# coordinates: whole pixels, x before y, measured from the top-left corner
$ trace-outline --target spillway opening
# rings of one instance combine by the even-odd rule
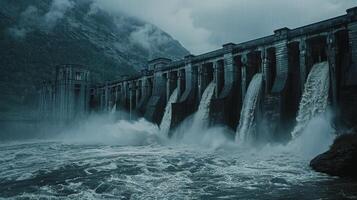
[[[237,97],[236,102],[235,102],[237,106],[236,105],[236,109],[234,112],[236,116],[235,117],[236,121],[234,125],[234,127],[237,127],[239,123],[241,110],[242,106],[242,97],[241,99],[242,93],[241,87],[242,77],[242,66],[243,68],[242,56],[240,55],[238,55],[234,57],[234,63],[236,67],[237,85],[237,89],[235,92],[237,93]]]
[[[141,86],[142,88],[143,82],[144,81],[140,80],[137,82],[136,95],[136,103],[138,108],[139,104],[138,106],[140,100],[141,99],[143,94],[142,93]]]
[[[284,97],[284,102],[282,112],[282,129],[287,132],[291,132],[295,125],[297,115],[299,108],[300,101],[302,93],[301,89],[300,66],[300,51],[298,42],[293,42],[288,45],[288,63],[289,61],[288,78],[286,87],[286,91]]]
[[[124,83],[124,99],[122,107],[125,111],[130,111],[130,93],[129,84],[125,82]]]
[[[177,90],[178,80],[177,71],[175,71],[167,73],[167,83],[166,87],[167,91],[167,95],[166,98],[168,102],[170,98],[170,97],[174,91],[176,88]]]
[[[334,70],[334,73],[331,73],[331,75],[334,75],[336,80],[336,88],[341,88],[345,83],[347,75],[347,69],[349,65],[350,60],[349,55],[349,42],[348,31],[346,30],[342,30],[335,33],[335,34],[337,49],[338,50],[336,56],[336,66]],[[339,98],[343,96],[340,95],[341,90],[337,89],[336,93],[337,97],[337,101],[339,101]]]
[[[129,93],[130,96],[129,101],[130,113],[131,113],[135,110],[136,106],[136,100],[137,92],[136,94],[137,88],[135,82],[131,82],[130,84]]]
[[[204,92],[207,87],[214,79],[214,70],[213,63],[204,63],[206,64],[202,64],[200,69],[199,76],[199,88],[198,86],[199,95],[198,101],[199,103]]]
[[[218,60],[216,64],[215,74],[216,90],[216,97],[219,97],[220,94],[223,89],[225,81],[224,66],[224,61],[222,60]]]
[[[98,95],[96,93],[97,90],[93,88],[90,90],[90,94],[89,107],[90,112],[98,112],[99,110],[99,102],[100,102],[98,98]]]
[[[186,70],[184,69],[180,69],[178,73],[178,83],[179,89],[178,93],[179,91],[178,95],[181,96],[182,96],[182,95],[186,89]]]
[[[147,79],[147,84],[145,88],[147,95],[147,96],[151,97],[153,93],[153,77],[151,77]]]
[[[117,106],[117,108],[121,108],[122,104],[123,91],[122,86],[120,83],[117,87],[117,98],[115,103]]]
[[[327,39],[326,36],[320,36],[312,38],[308,40],[307,39],[308,47],[308,54],[310,64],[307,67],[307,74],[309,74],[311,70],[311,69],[315,64],[327,61],[327,47],[326,43]]]
[[[246,72],[247,70],[246,86],[248,86],[255,74],[261,72],[262,60],[261,56],[261,52],[259,51],[253,51],[248,54],[247,67]]]
[[[84,93],[82,86],[79,84],[75,84],[74,87],[74,103],[73,107],[75,110],[75,114],[74,112],[75,117],[78,117],[80,114],[83,108],[84,104],[82,103],[84,99]]]
[[[111,87],[110,90],[110,94],[109,107],[111,111],[112,109],[116,104],[117,97],[118,93],[117,94],[118,90],[117,92],[117,86],[113,86],[115,87]]]

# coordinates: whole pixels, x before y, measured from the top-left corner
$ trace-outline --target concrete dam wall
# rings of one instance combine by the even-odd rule
[[[251,129],[260,129],[260,122],[268,121],[264,127],[277,138],[284,139],[291,137],[287,132],[292,132],[299,118],[299,108],[307,87],[315,87],[307,82],[311,77],[320,75],[310,74],[317,64],[327,66],[328,81],[327,98],[328,104],[336,115],[336,123],[352,126],[357,125],[357,8],[347,9],[347,14],[320,22],[294,29],[282,28],[274,31],[273,35],[238,44],[231,43],[225,44],[220,49],[200,55],[189,55],[181,60],[174,61],[164,58],[159,58],[149,61],[147,66],[137,77],[123,77],[122,79],[95,85],[90,80],[90,73],[84,69],[75,65],[59,65],[55,81],[45,83],[41,91],[40,106],[44,117],[64,121],[70,121],[79,116],[87,115],[92,112],[111,112],[113,108],[128,112],[131,116],[144,117],[155,124],[161,124],[168,101],[171,105],[166,113],[165,119],[170,119],[171,123],[165,123],[172,129],[178,126],[184,119],[197,111],[203,95],[207,87],[214,87],[213,96],[209,104],[208,114],[210,125],[224,125],[236,130],[245,115],[250,115],[249,124],[241,125],[243,130],[246,125],[251,133],[260,132]],[[258,73],[259,77],[259,88],[255,88],[254,92],[247,90]],[[246,98],[254,97],[254,102],[245,103],[255,105],[247,109],[244,104]],[[252,137],[260,137],[253,134]]]

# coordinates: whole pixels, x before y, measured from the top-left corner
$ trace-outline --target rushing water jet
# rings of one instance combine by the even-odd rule
[[[304,92],[300,103],[298,115],[296,119],[297,124],[292,133],[292,137],[295,138],[300,134],[311,120],[316,116],[325,112],[327,108],[328,104],[328,99],[330,82],[329,73],[329,66],[328,62],[323,62],[314,65],[309,74],[307,80],[305,84]]]
[[[236,141],[246,141],[250,139],[254,133],[255,125],[255,121],[256,107],[258,102],[259,94],[261,90],[263,79],[262,80],[262,75],[263,74],[259,73],[255,75],[254,76],[250,83],[244,100],[242,109],[240,119],[239,125],[236,134]]]
[[[180,126],[176,131],[174,135],[178,140],[183,139],[185,142],[190,143],[197,143],[202,140],[203,135],[202,133],[206,131],[208,127],[209,123],[209,116],[211,100],[212,100],[215,90],[216,84],[212,81],[207,87],[202,95],[198,110],[197,111],[194,115],[187,118]]]
[[[167,135],[169,132],[171,127],[172,111],[172,104],[176,102],[177,102],[179,96],[178,93],[178,89],[176,88],[172,93],[167,103],[165,110],[160,126],[159,125],[161,134],[167,136]]]
[[[204,92],[201,99],[198,110],[195,114],[194,117],[193,122],[193,126],[199,128],[205,128],[205,126],[207,126],[209,122],[209,118],[210,106],[213,95],[215,91],[216,84],[212,81],[207,87]]]

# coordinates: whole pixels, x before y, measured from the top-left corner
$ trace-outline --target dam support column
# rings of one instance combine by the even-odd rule
[[[142,93],[140,92],[142,92],[141,88],[142,82],[142,80],[139,80],[135,82],[135,90],[136,96],[135,94],[136,100],[135,104],[136,106],[135,110],[137,110],[139,104],[142,97]]]
[[[299,47],[299,51],[300,56],[299,60],[300,66],[300,82],[301,94],[303,93],[305,84],[309,72],[309,68],[310,70],[312,66],[312,58],[311,47],[304,37],[300,40]]]
[[[145,111],[145,108],[148,101],[151,95],[151,91],[150,82],[148,77],[143,77],[140,82],[139,89],[140,91],[141,89],[141,97],[137,106],[137,109],[136,109],[139,114],[144,115]]]
[[[206,78],[206,74],[207,76],[206,71],[207,71],[205,67],[204,68],[204,64],[200,64],[198,67],[198,100],[199,102],[204,91],[207,86],[206,80],[205,80]]]
[[[283,120],[282,117],[284,110],[284,105],[286,102],[285,96],[285,92],[288,76],[289,63],[288,60],[288,39],[289,28],[284,28],[275,31],[275,36],[278,41],[274,45],[275,49],[276,61],[276,75],[275,80],[273,84],[272,89],[270,94],[265,95],[263,102],[263,116],[264,120],[269,120],[269,123],[265,123],[266,128],[265,129],[267,133],[265,134],[273,134],[272,137],[279,140],[285,140],[290,138],[290,134],[285,131],[281,128]],[[277,131],[282,130],[282,133]]]
[[[350,21],[347,28],[348,32],[349,52],[348,58],[349,57],[347,66],[343,67],[340,79],[341,81],[339,88],[339,94],[340,98],[338,99],[339,103],[340,112],[341,118],[341,122],[342,120],[344,126],[356,128],[357,120],[357,59],[357,7],[346,10]]]
[[[167,82],[166,101],[168,102],[171,95],[174,90],[176,89],[177,85],[177,80],[175,79],[177,79],[174,73],[172,72],[168,72],[167,75]]]
[[[239,114],[238,109],[240,101],[240,94],[238,86],[238,73],[236,61],[233,55],[233,49],[236,44],[231,43],[223,45],[225,52],[221,65],[217,71],[216,79],[218,84],[218,94],[217,98],[212,100],[211,107],[211,112],[212,122],[216,124],[228,125],[231,128],[235,130],[236,126],[237,126],[240,113]]]
[[[154,123],[159,124],[161,121],[164,111],[166,104],[166,90],[167,88],[166,83],[166,79],[162,71],[155,71],[154,74],[152,95],[149,100],[148,103],[145,114],[145,118]]]
[[[247,82],[247,74],[248,60],[248,56],[246,53],[242,55],[241,58],[242,67],[241,68],[241,101],[244,102],[244,100],[247,88],[248,87]]]
[[[327,38],[327,57],[329,65],[330,79],[330,86],[332,105],[334,111],[336,111],[337,101],[337,88],[336,71],[337,73],[336,66],[336,58],[338,50],[337,44],[336,43],[336,39],[334,33],[330,33]]]
[[[261,50],[262,67],[262,71],[264,84],[264,94],[268,94],[269,92],[269,85],[271,84],[269,78],[270,77],[269,70],[269,62],[268,53],[266,48],[265,48]]]
[[[215,94],[215,98],[219,98],[219,96],[224,86],[224,64],[223,60],[218,60],[213,63],[214,77],[214,81],[216,85]]]
[[[110,95],[108,83],[106,83],[104,91],[104,102],[105,100],[104,105],[104,111],[109,111],[109,98],[110,100],[109,95]]]
[[[198,85],[198,71],[197,66],[193,65],[192,60],[195,56],[190,55],[185,57],[185,65],[184,70],[180,70],[178,76],[178,80],[179,94],[181,94],[177,103],[172,104],[172,119],[171,123],[173,128],[177,127],[184,119],[190,115],[195,111],[197,107]]]
[[[135,94],[135,82],[133,81],[132,80],[129,84],[129,112],[130,120],[132,120],[133,114],[133,112],[135,108],[135,99],[136,101]]]
[[[178,92],[179,100],[180,98],[183,94],[185,91],[185,71],[184,69],[180,69],[179,71],[178,69],[177,76],[177,84]]]

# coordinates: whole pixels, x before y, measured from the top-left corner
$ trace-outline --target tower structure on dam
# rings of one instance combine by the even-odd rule
[[[239,122],[240,114],[248,86],[255,74],[261,73],[263,78],[263,87],[255,115],[257,119],[270,122],[264,127],[275,133],[277,137],[285,138],[281,130],[293,129],[305,83],[314,64],[328,61],[330,77],[329,103],[339,118],[349,126],[357,122],[357,8],[350,8],[345,15],[294,29],[282,28],[274,31],[272,35],[238,44],[231,43],[225,44],[220,49],[200,55],[189,55],[181,60],[173,61],[163,58],[156,59],[149,62],[148,67],[135,77],[123,77],[119,80],[104,83],[99,86],[89,88],[89,73],[84,70],[77,71],[71,67],[64,67],[58,70],[56,80],[51,87],[47,86],[42,89],[51,93],[42,92],[43,110],[53,104],[53,113],[63,119],[69,119],[93,109],[101,111],[111,110],[115,107],[129,112],[133,115],[143,116],[147,119],[159,125],[168,99],[174,90],[178,89],[178,101],[172,105],[172,129],[188,116],[195,112],[204,90],[213,81],[216,85],[214,97],[210,106],[210,118],[212,124],[222,124],[235,128]],[[78,80],[76,76],[77,72],[84,75]],[[90,103],[90,99],[96,99],[96,103]]]
[[[48,119],[63,122],[67,122],[76,118],[79,118],[89,113],[90,107],[90,87],[91,89],[89,72],[84,66],[69,64],[56,66],[55,79],[53,82],[44,82],[40,92],[41,96],[40,101],[40,107],[41,115],[44,119]]]

